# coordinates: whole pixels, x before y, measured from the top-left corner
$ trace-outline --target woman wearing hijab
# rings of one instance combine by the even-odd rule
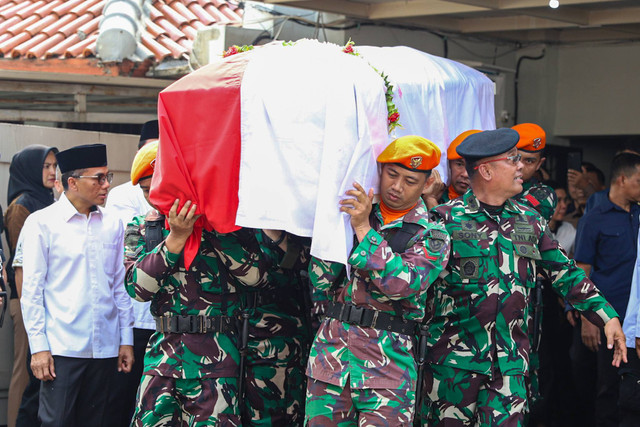
[[[16,419],[24,391],[30,380],[27,368],[28,344],[27,336],[23,323],[19,299],[21,292],[21,274],[17,275],[17,281],[11,266],[14,256],[19,235],[26,219],[31,213],[48,206],[54,202],[53,188],[55,183],[57,163],[55,156],[59,149],[53,147],[49,147],[42,145],[30,145],[14,155],[10,167],[10,174],[8,188],[8,208],[5,215],[5,228],[9,245],[11,257],[7,264],[11,297],[9,307],[14,326],[14,364],[9,391],[8,412],[8,427],[15,427]]]

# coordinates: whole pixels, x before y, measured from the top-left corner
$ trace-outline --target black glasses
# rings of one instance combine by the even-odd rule
[[[75,178],[89,178],[96,179],[100,185],[104,185],[107,181],[110,185],[111,184],[113,180],[113,173],[109,171],[106,175],[101,173],[96,175],[90,176],[72,176]]]

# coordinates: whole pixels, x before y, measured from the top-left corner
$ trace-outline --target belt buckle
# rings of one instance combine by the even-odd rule
[[[197,325],[196,321],[197,317],[188,315],[178,315],[177,318],[178,328],[178,332],[183,333],[193,333],[197,332]]]
[[[351,305],[348,313],[346,323],[359,325],[362,323],[364,312],[364,308],[353,305]]]

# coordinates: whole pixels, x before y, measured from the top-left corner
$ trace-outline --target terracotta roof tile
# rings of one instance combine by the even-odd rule
[[[27,51],[42,42],[43,42],[47,39],[47,35],[42,33],[37,35],[34,37],[29,39],[23,43],[15,47],[10,53],[11,57],[16,58],[21,56],[26,55]]]
[[[7,29],[18,23],[21,19],[17,16],[14,16],[0,23],[0,34],[5,34],[7,33]]]
[[[77,17],[71,14],[67,14],[46,28],[43,29],[42,32],[51,36],[57,32],[63,27],[67,25]]]
[[[30,5],[19,10],[16,14],[21,17],[21,18],[26,19],[29,17],[33,16],[36,10],[46,5],[46,3],[44,0],[40,0],[31,4]]]
[[[34,23],[26,28],[25,27],[25,31],[29,33],[34,37],[40,33],[43,29],[50,25],[58,19],[58,17],[54,15],[48,15],[43,18],[39,19]]]
[[[164,18],[161,18],[156,21],[156,24],[163,28],[172,40],[176,41],[181,38],[185,37],[185,34],[177,28]]]
[[[198,5],[197,0],[191,3],[188,7],[192,12],[198,16],[199,20],[203,22],[207,26],[212,24],[216,22],[216,18],[212,16],[199,4]]]
[[[45,5],[34,11],[34,13],[42,18],[43,17],[50,16],[54,16],[49,14],[53,11],[53,9],[62,4],[64,2],[61,0],[54,0],[56,1],[51,1],[45,4]]]
[[[58,57],[71,58],[96,56],[95,48],[106,0],[0,0],[0,54],[13,58],[47,58]],[[153,54],[158,63],[167,58],[181,59],[187,57],[192,47],[197,31],[215,23],[227,24],[242,22],[242,10],[238,5],[237,0],[151,0],[145,6],[141,35],[140,46]]]
[[[24,30],[31,25],[35,23],[40,19],[37,15],[33,15],[25,19],[18,22],[18,23],[7,29],[7,32],[12,33],[10,34],[16,35],[20,33]]]
[[[7,19],[13,16],[17,15],[17,14],[21,9],[25,7],[26,6],[20,3],[21,2],[16,2],[16,4],[3,10],[0,14],[0,18]]]
[[[88,13],[96,17],[98,16],[102,16],[102,11],[105,5],[106,2],[107,1],[103,0],[98,2],[93,5],[88,9],[87,10]]]
[[[84,57],[93,55],[92,49],[88,49],[90,45],[95,45],[97,34],[94,34],[67,49],[64,55],[67,58],[71,58],[84,56]]]
[[[0,51],[5,55],[10,52],[13,48],[26,41],[31,37],[28,33],[22,33],[18,35],[11,38],[0,44]]]
[[[198,20],[198,18],[193,12],[189,10],[185,4],[179,1],[173,1],[170,6],[182,16],[186,19],[189,24],[192,24]]]
[[[44,56],[48,49],[62,42],[65,38],[63,34],[58,33],[48,37],[46,40],[28,51],[26,56],[31,59],[40,58]]]
[[[67,0],[69,1],[65,1],[61,4],[55,8],[51,11],[59,16],[62,16],[68,13],[75,7],[84,1],[85,0]]]

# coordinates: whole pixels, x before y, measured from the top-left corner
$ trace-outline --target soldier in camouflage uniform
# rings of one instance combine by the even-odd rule
[[[197,219],[195,206],[188,200],[180,210],[177,199],[167,216],[171,232],[163,231],[164,239],[156,247],[148,248],[145,239],[150,218],[136,217],[126,231],[125,253],[128,266],[125,285],[128,293],[139,301],[151,301],[151,310],[156,318],[157,330],[150,339],[144,361],[144,369],[132,425],[139,426],[179,425],[198,426],[222,425],[229,426],[241,425],[238,397],[240,359],[237,320],[241,307],[240,290],[247,286],[260,286],[266,283],[266,266],[253,230],[242,229],[236,232],[225,234],[203,231],[198,253],[188,269],[183,265],[181,253]]]
[[[468,130],[459,135],[452,141],[447,150],[448,168],[448,186],[437,187],[433,186],[428,189],[426,193],[423,194],[423,198],[428,208],[432,208],[440,204],[445,203],[460,196],[465,193],[469,186],[469,179],[466,171],[464,159],[456,153],[456,147],[468,136],[474,133],[480,132],[480,130]]]
[[[548,222],[553,215],[557,206],[557,197],[553,188],[539,182],[534,175],[542,166],[545,160],[544,153],[546,142],[546,133],[539,125],[531,123],[524,123],[511,127],[520,134],[517,146],[522,158],[523,167],[522,171],[523,191],[513,198],[517,201],[534,209]],[[548,281],[544,278],[544,292],[541,288],[535,290],[531,299],[531,305],[528,329],[531,343],[529,385],[529,402],[531,407],[541,398],[539,381],[540,361],[539,347],[542,331],[542,321],[543,300],[553,300],[557,298],[547,294],[553,292]],[[535,286],[542,286],[541,282]],[[539,412],[544,410],[541,406]]]
[[[429,171],[439,163],[440,152],[432,142],[418,136],[405,136],[393,141],[377,159],[382,165],[380,189],[381,203],[372,205],[373,189],[368,193],[357,183],[345,194],[350,197],[341,201],[341,211],[348,213],[358,242],[348,261],[352,270],[348,279],[343,265],[313,258],[309,269],[312,285],[333,296],[312,347],[307,370],[308,380],[306,410],[306,421],[309,426],[366,425],[387,425],[410,426],[413,418],[417,370],[415,358],[415,339],[417,323],[424,317],[427,286],[434,281],[447,262],[449,238],[442,228],[428,222],[426,208],[419,195],[430,184]],[[403,233],[407,235],[401,245],[394,243]]]
[[[430,323],[427,356],[429,363],[425,379],[427,400],[423,425],[434,426],[466,426],[470,425],[521,426],[527,404],[526,381],[529,371],[530,341],[528,335],[529,302],[537,271],[545,271],[551,279],[554,290],[595,323],[605,326],[609,345],[616,348],[613,364],[618,365],[627,359],[624,338],[616,313],[594,286],[566,255],[552,238],[544,220],[532,209],[509,198],[522,190],[522,164],[516,148],[519,134],[509,128],[472,134],[456,150],[465,158],[472,188],[460,198],[432,210],[433,220],[446,228],[451,237],[451,258],[445,272],[434,286],[434,313]]]
[[[248,313],[248,348],[246,354],[245,393],[243,408],[243,426],[293,426],[302,425],[304,418],[304,395],[306,388],[305,368],[310,347],[310,300],[307,273],[309,258],[310,239],[305,239],[286,233],[267,230],[256,230],[256,236],[265,257],[270,263],[267,285],[259,290],[244,292],[244,308]]]
[[[519,136],[517,147],[519,151],[523,165],[522,173],[523,189],[514,199],[535,209],[548,222],[552,217],[557,205],[557,196],[552,188],[539,182],[534,175],[542,166],[546,159],[544,156],[544,150],[546,143],[546,133],[539,125],[531,123],[524,123],[513,126],[512,129],[518,132]]]

